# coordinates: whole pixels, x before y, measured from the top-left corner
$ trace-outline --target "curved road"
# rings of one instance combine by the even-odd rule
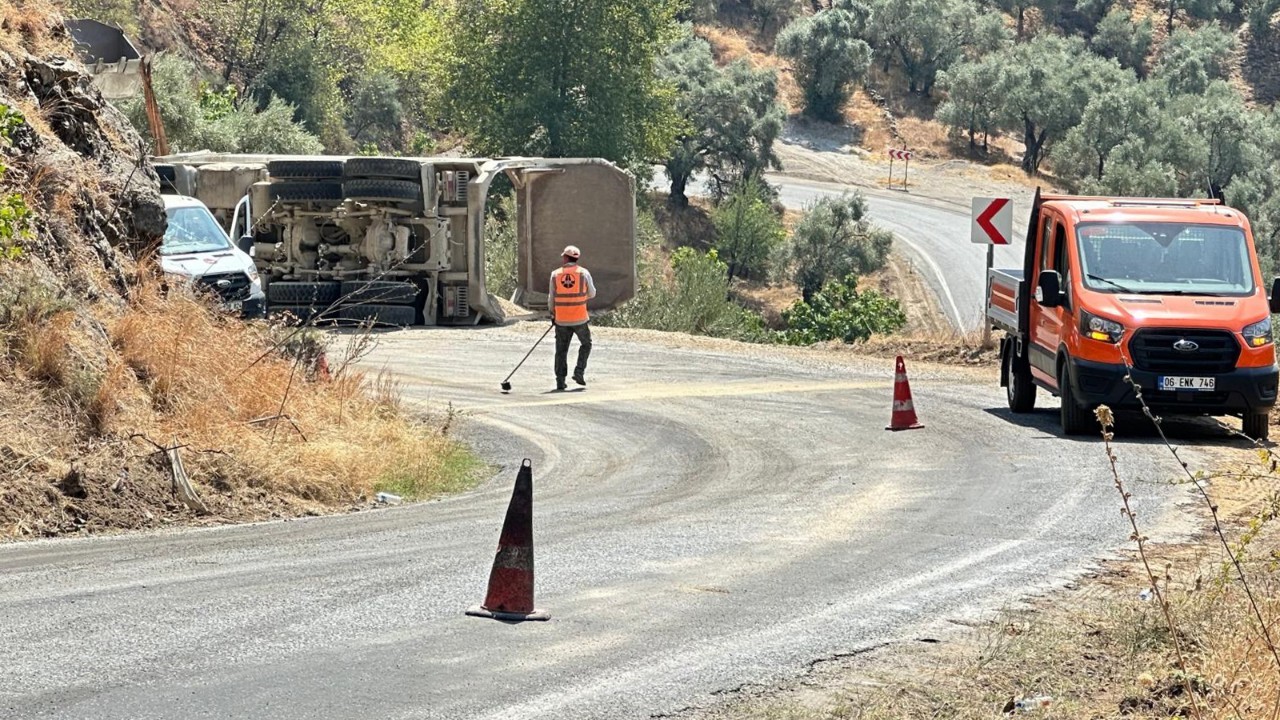
[[[980,328],[984,310],[986,286],[986,246],[970,242],[970,211],[954,204],[915,197],[905,193],[802,179],[780,174],[768,174],[766,179],[779,190],[778,200],[789,209],[802,211],[821,198],[858,191],[867,197],[870,218],[879,225],[893,232],[899,244],[938,297],[942,309],[953,327],[964,332]],[[1015,245],[996,248],[995,267],[1021,267],[1028,208],[1014,205]],[[688,194],[705,196],[710,194],[704,179],[696,178],[689,183]],[[665,192],[669,186],[659,167],[651,187]]]
[[[758,348],[599,329],[588,391],[548,394],[551,349],[544,343],[515,381],[515,394],[498,394],[497,383],[543,328],[523,325],[475,330],[413,330],[388,334],[368,364],[395,366],[411,402],[464,410],[460,428],[501,471],[481,488],[442,501],[334,517],[166,534],[19,544],[0,547],[0,716],[19,718],[258,718],[310,720],[340,718],[647,718],[712,705],[744,686],[786,683],[823,659],[943,632],[940,628],[1064,581],[1093,559],[1125,545],[1127,536],[1099,442],[1061,440],[1052,411],[1014,420],[990,374],[914,366],[912,389],[926,429],[888,434],[892,364],[808,351]],[[510,625],[461,614],[481,599],[515,469],[524,456],[534,461],[538,605],[552,612],[552,622]],[[1180,491],[1158,482],[1178,470],[1165,453],[1139,437],[1117,450],[1147,527],[1173,516]]]

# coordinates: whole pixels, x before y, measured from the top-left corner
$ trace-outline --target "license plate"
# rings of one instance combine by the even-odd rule
[[[243,301],[232,301],[224,303],[224,309],[232,313],[240,313],[243,308]]]
[[[1216,377],[1165,376],[1160,376],[1159,381],[1159,389],[1169,391],[1212,391],[1216,389]]]

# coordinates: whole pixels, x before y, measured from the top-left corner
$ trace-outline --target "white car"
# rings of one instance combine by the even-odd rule
[[[265,312],[265,296],[253,259],[247,253],[233,245],[226,233],[207,207],[198,199],[177,195],[162,195],[168,218],[168,226],[159,252],[162,270],[167,274],[184,277],[216,294],[228,310],[242,313],[246,317],[259,317]]]

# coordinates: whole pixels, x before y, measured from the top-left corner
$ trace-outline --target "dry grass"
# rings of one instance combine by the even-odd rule
[[[0,0],[0,49],[12,55],[19,55],[23,52],[44,56],[55,54],[70,55],[71,46],[69,38],[61,31],[62,13],[58,5],[50,0]]]

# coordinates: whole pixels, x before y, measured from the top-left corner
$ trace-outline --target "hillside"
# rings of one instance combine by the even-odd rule
[[[186,286],[158,277],[153,256],[167,223],[155,173],[139,154],[141,140],[125,118],[102,99],[70,54],[69,40],[56,11],[40,2],[0,2],[0,262],[0,540],[81,532],[161,527],[176,522],[216,523],[320,513],[366,505],[380,488],[419,498],[466,484],[477,469],[467,454],[439,432],[402,414],[394,384],[357,373],[350,366],[372,339],[353,334],[347,347],[328,352],[314,335],[228,317]]]

